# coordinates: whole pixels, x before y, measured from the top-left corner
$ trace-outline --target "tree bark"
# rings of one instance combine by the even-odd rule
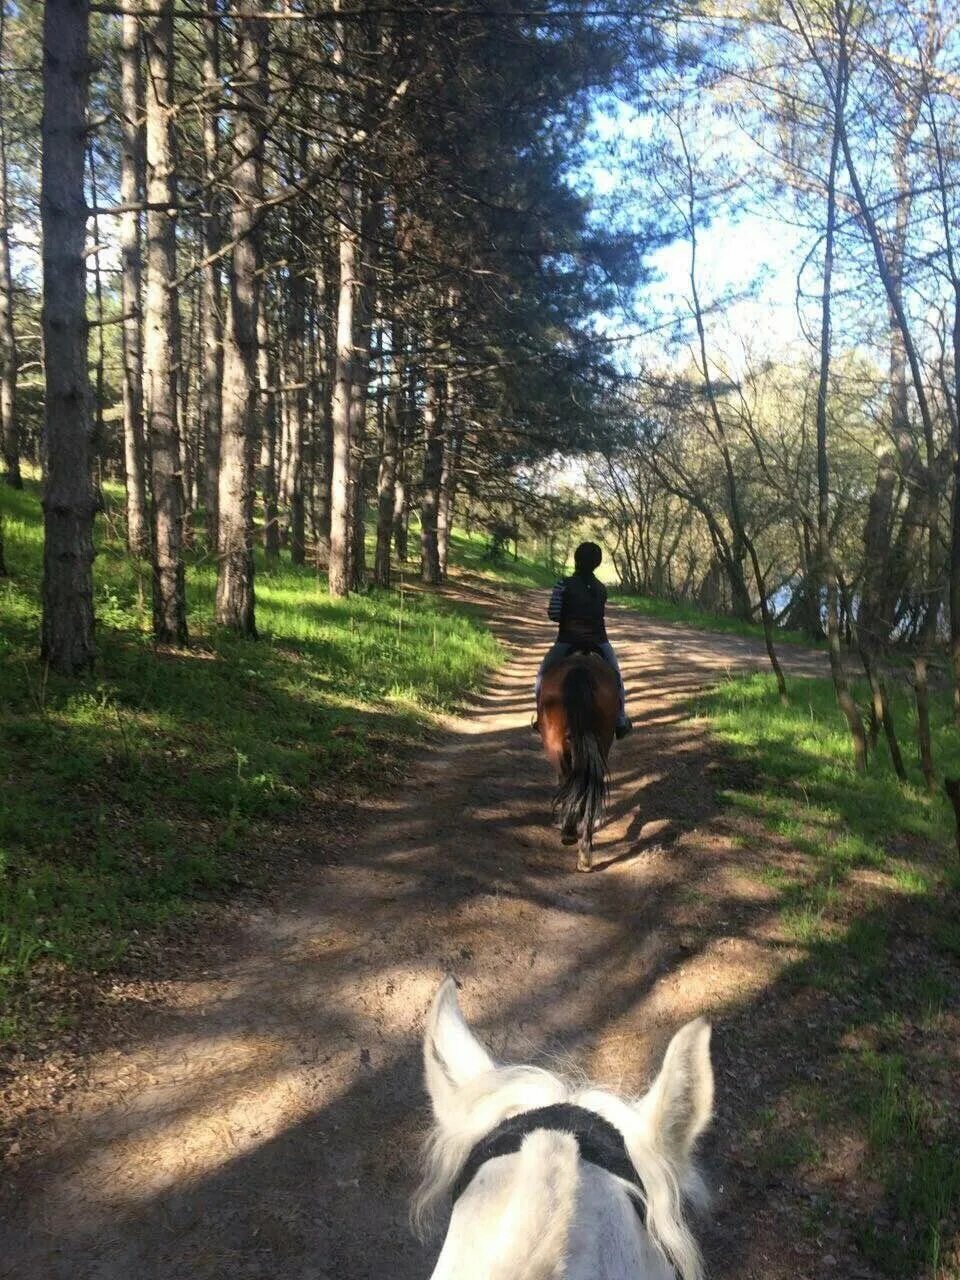
[[[931,737],[927,667],[926,657],[918,655],[913,659],[914,677],[914,687],[917,710],[917,724],[918,746],[921,767],[928,791],[933,795],[937,790],[937,781],[933,761]]]
[[[143,396],[143,362],[141,278],[141,217],[134,207],[120,215],[121,292],[122,299],[123,423],[127,541],[128,549],[136,556],[147,556],[150,544],[145,463]],[[135,206],[143,199],[144,152],[142,120],[144,97],[140,57],[140,31],[136,13],[126,12],[122,19],[121,66],[121,133],[120,188],[121,204]]]
[[[424,412],[424,458],[422,478],[421,513],[421,577],[423,582],[430,585],[439,585],[442,579],[439,555],[438,530],[438,513],[443,464],[444,440],[444,409],[442,375],[435,370],[428,374]]]
[[[14,326],[14,306],[9,234],[10,219],[6,146],[6,105],[4,93],[4,76],[0,72],[0,446],[2,450],[6,483],[14,489],[22,489],[19,430],[17,415],[17,369],[18,359]],[[0,0],[0,66],[6,65],[5,32],[6,0]]]
[[[306,265],[297,253],[297,258],[291,266],[288,285],[287,338],[283,364],[285,382],[289,389],[284,394],[289,430],[289,506],[291,562],[295,565],[304,565],[306,556],[306,518],[304,457],[306,445],[306,326],[307,314]],[[291,239],[297,247],[307,242],[309,231],[295,207],[291,212]],[[306,136],[301,133],[300,171],[306,167]]]
[[[403,565],[407,564],[409,551],[408,527],[410,504],[410,490],[409,479],[411,467],[410,452],[416,418],[416,405],[415,390],[416,374],[412,363],[406,366],[406,376],[402,390],[399,429],[399,454],[394,503],[393,528],[394,549],[398,560]]]
[[[260,454],[261,487],[264,513],[263,541],[265,553],[271,560],[278,560],[280,553],[280,532],[277,485],[277,419],[276,370],[271,355],[266,307],[261,299],[257,319],[257,364],[262,431]]]
[[[220,203],[215,184],[220,145],[219,111],[218,104],[220,93],[218,23],[203,23],[203,75],[205,99],[202,118],[204,173],[206,192],[202,237],[205,264],[201,274],[202,354],[200,390],[200,431],[203,454],[203,496],[208,549],[212,551],[218,546],[218,500],[223,368],[223,330],[221,308],[221,277],[220,258],[216,257],[221,241]]]
[[[746,545],[753,569],[758,593],[765,645],[778,688],[779,699],[782,705],[788,705],[789,699],[784,675],[778,657],[774,641],[774,625],[768,604],[766,588],[758,555],[752,539],[747,538]]]
[[[256,0],[237,0],[237,114],[232,150],[239,159],[233,169],[233,202],[231,232],[234,245],[224,350],[223,410],[218,507],[218,543],[219,565],[215,616],[218,624],[250,637],[256,636],[254,589],[253,518],[255,487],[254,465],[257,440],[257,324],[260,301],[261,249],[256,225],[262,182],[263,113],[267,92],[265,68],[267,33],[265,24],[252,16],[257,12]]]
[[[153,578],[153,628],[157,642],[184,645],[188,641],[183,552],[183,503],[177,395],[177,355],[180,349],[178,304],[174,283],[176,279],[176,222],[172,210],[177,203],[175,154],[171,90],[173,59],[173,0],[162,0],[141,19],[146,59],[146,159],[147,231],[146,296],[144,326],[144,401],[152,470]]]
[[[335,340],[327,302],[330,292],[326,273],[327,265],[325,259],[315,269],[316,313],[317,383],[312,421],[313,433],[313,493],[315,560],[318,571],[328,568],[330,555],[331,487],[333,445],[332,432],[332,402],[335,367]]]
[[[89,61],[89,0],[46,0],[43,22],[43,77],[44,103],[41,130],[41,204],[43,295],[42,319],[45,387],[43,458],[44,561],[41,655],[53,671],[70,676],[91,668],[95,658],[92,566],[95,499],[91,476],[92,419],[87,364],[86,270],[85,253],[86,212],[84,174]]]
[[[99,196],[94,137],[89,135],[87,148],[90,198],[92,202],[91,225],[90,229],[95,250],[92,255],[94,286],[94,305],[96,344],[94,400],[94,425],[93,450],[95,465],[95,481],[99,500],[102,504],[102,484],[105,438],[104,412],[105,396],[105,362],[104,317],[99,220],[96,211],[99,206]]]
[[[820,364],[816,414],[818,499],[818,551],[827,589],[827,626],[829,659],[837,702],[847,721],[852,740],[856,770],[861,773],[866,771],[867,743],[861,716],[850,691],[843,665],[840,646],[838,602],[838,577],[830,533],[829,465],[827,435],[827,415],[831,351],[831,323],[832,279],[836,225],[836,185],[842,115],[846,98],[846,46],[842,42],[837,74],[841,81],[833,96],[834,113],[827,187],[827,217],[823,277]]]
[[[445,581],[447,574],[450,540],[452,530],[459,463],[463,441],[463,430],[456,430],[452,433],[443,455],[438,516],[438,555],[441,579]]]
[[[377,480],[378,510],[374,579],[378,586],[389,587],[391,575],[391,550],[397,482],[398,456],[399,452],[401,400],[403,383],[403,350],[404,338],[401,324],[395,320],[392,327],[389,382],[384,417],[384,426]]]
[[[354,348],[359,270],[359,237],[357,225],[356,191],[351,175],[346,171],[340,183],[338,204],[339,274],[335,364],[331,410],[332,457],[331,479],[330,544],[328,580],[331,597],[344,597],[349,590],[349,547],[352,524],[350,501],[351,429],[351,407],[355,374]]]
[[[352,521],[349,560],[349,579],[351,590],[361,589],[366,581],[365,517],[366,423],[370,376],[372,329],[374,306],[374,271],[375,239],[379,222],[380,200],[364,192],[362,198],[363,211],[361,221],[360,259],[360,285],[356,298],[353,377],[350,407],[350,502]]]
[[[181,487],[184,516],[183,523],[183,545],[188,548],[191,544],[193,533],[191,514],[196,507],[197,481],[196,477],[197,443],[196,423],[191,412],[194,362],[199,348],[200,336],[198,325],[199,309],[196,289],[194,288],[188,310],[188,321],[186,329],[181,325],[177,364],[178,388],[178,417],[181,464]]]

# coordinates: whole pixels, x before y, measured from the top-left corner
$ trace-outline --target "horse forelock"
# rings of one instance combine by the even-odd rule
[[[620,1130],[637,1173],[636,1187],[617,1180],[629,1195],[642,1199],[645,1206],[647,1235],[684,1280],[701,1280],[702,1264],[699,1249],[686,1221],[685,1201],[703,1205],[706,1197],[702,1181],[695,1169],[677,1171],[663,1153],[638,1132],[631,1103],[599,1087],[567,1083],[554,1073],[535,1067],[504,1067],[489,1073],[464,1088],[461,1111],[454,1124],[445,1128],[434,1126],[425,1143],[423,1177],[412,1204],[412,1221],[421,1239],[434,1228],[439,1206],[444,1202],[474,1145],[510,1115],[559,1102],[570,1102],[597,1113]],[[567,1201],[556,1170],[542,1168],[531,1158],[526,1165],[530,1180],[547,1177],[558,1203]],[[539,1271],[522,1270],[524,1280],[565,1274],[562,1270],[544,1270],[550,1260],[563,1261],[546,1249],[537,1252]],[[560,1233],[550,1236],[559,1249]],[[542,1150],[535,1144],[531,1151]]]

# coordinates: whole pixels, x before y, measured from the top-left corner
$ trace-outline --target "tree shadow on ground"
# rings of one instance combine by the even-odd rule
[[[416,1029],[441,973],[459,972],[471,1018],[501,1059],[576,1063],[617,1088],[639,1091],[677,1025],[704,1010],[714,1016],[718,1114],[706,1155],[717,1190],[714,1221],[704,1232],[712,1276],[729,1280],[889,1275],[918,1280],[928,1275],[908,1235],[924,1211],[872,1161],[870,1091],[871,1053],[916,1047],[916,1087],[933,1088],[945,1019],[956,1018],[957,958],[929,949],[929,910],[884,882],[848,897],[806,942],[783,932],[783,894],[756,880],[765,868],[796,873],[797,851],[744,828],[749,848],[728,839],[738,820],[719,807],[703,729],[653,705],[696,684],[700,672],[646,664],[650,725],[617,749],[613,805],[598,853],[612,862],[600,875],[577,876],[556,835],[546,831],[551,780],[535,738],[523,729],[473,724],[423,764],[412,785],[377,802],[374,826],[357,842],[328,840],[316,856],[316,880],[280,914],[265,913],[251,925],[256,943],[208,996],[202,975],[188,985],[181,1004],[153,1018],[146,1060],[136,1062],[129,1090],[108,1093],[65,1133],[52,1158],[25,1171],[4,1202],[7,1274],[28,1280],[212,1279],[373,1280],[388,1271],[399,1280],[427,1276],[437,1248],[415,1243],[405,1216],[426,1118]],[[528,666],[483,708],[510,716],[521,705]],[[919,1138],[953,1139],[955,1121],[931,1111],[917,1119]],[[950,925],[946,903],[936,928]]]

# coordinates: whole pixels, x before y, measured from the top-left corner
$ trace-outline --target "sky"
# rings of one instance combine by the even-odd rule
[[[714,345],[723,349],[725,360],[734,367],[742,363],[745,343],[755,354],[785,356],[806,344],[797,307],[797,276],[809,247],[802,235],[770,206],[759,202],[733,213],[719,213],[709,225],[698,227],[698,287],[705,309],[716,299],[738,298],[710,316],[708,325]],[[642,226],[655,193],[648,181],[638,185],[629,173],[634,150],[649,145],[653,132],[653,119],[621,105],[606,104],[595,111],[589,159],[572,178],[599,198],[619,201],[623,218],[630,219],[633,206],[635,226]],[[654,278],[637,293],[642,327],[653,326],[670,317],[690,317],[690,243],[681,238],[651,253],[646,260]],[[749,169],[752,143],[735,125],[718,123],[704,147],[722,147],[727,159]],[[663,362],[667,357],[662,329],[645,339],[620,348],[635,363]],[[620,318],[599,317],[598,328],[614,335],[638,325]],[[693,138],[691,145],[695,150],[700,140]]]

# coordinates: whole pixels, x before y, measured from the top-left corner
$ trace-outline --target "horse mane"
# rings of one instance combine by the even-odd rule
[[[513,1066],[494,1069],[463,1087],[460,1114],[443,1129],[435,1125],[428,1134],[424,1146],[422,1179],[413,1197],[411,1215],[414,1229],[421,1240],[435,1227],[439,1212],[473,1146],[499,1123],[515,1113],[564,1101],[592,1110],[613,1124],[622,1134],[644,1193],[622,1181],[620,1185],[632,1196],[642,1200],[646,1208],[646,1233],[683,1280],[702,1280],[701,1254],[684,1216],[686,1203],[703,1206],[707,1198],[703,1182],[695,1169],[677,1170],[662,1152],[639,1136],[635,1104],[599,1087],[570,1082],[540,1067]]]

